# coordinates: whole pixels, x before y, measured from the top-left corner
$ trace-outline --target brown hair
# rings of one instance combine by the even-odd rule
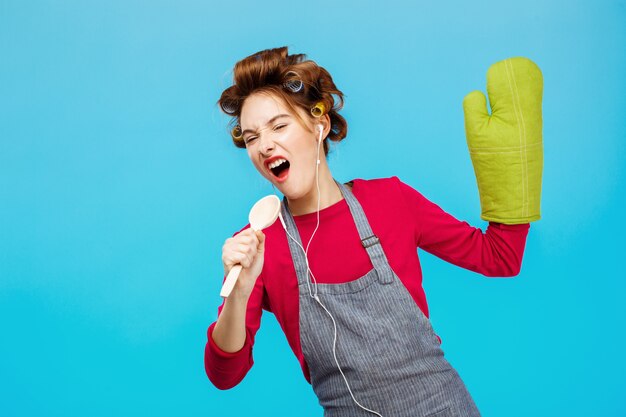
[[[347,134],[347,122],[338,112],[344,106],[343,94],[335,85],[330,74],[323,67],[319,66],[312,60],[306,60],[306,54],[295,54],[289,55],[287,47],[262,50],[237,62],[234,68],[233,85],[224,90],[218,102],[223,112],[234,117],[233,125],[239,124],[240,114],[245,99],[254,93],[268,93],[282,100],[288,108],[298,119],[303,126],[307,127],[296,108],[302,108],[309,115],[310,110],[317,102],[322,102],[330,118],[331,128],[327,139],[338,142],[345,138]],[[232,137],[235,146],[242,148],[246,147],[243,139]],[[297,85],[301,82],[301,89],[296,92],[285,86],[291,82]],[[328,153],[328,140],[324,140],[324,153]]]

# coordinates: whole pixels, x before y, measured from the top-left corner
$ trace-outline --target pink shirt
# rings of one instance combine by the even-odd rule
[[[485,232],[453,217],[396,177],[370,180],[354,179],[352,191],[363,208],[373,231],[379,238],[390,265],[424,314],[429,316],[427,303],[422,285],[422,274],[417,251],[418,247],[456,265],[490,277],[509,277],[517,275],[520,271],[529,224],[507,225],[490,222]],[[298,283],[286,236],[279,220],[264,231],[266,237],[264,267],[247,304],[246,323],[246,342],[240,351],[233,353],[224,352],[216,345],[211,336],[215,321],[207,330],[208,340],[205,349],[205,369],[208,377],[218,389],[231,389],[242,380],[253,364],[252,349],[255,335],[260,325],[262,309],[273,312],[286,335],[289,345],[300,362],[305,377],[310,384],[309,370],[303,356],[299,334],[299,302]],[[308,253],[310,267],[318,283],[343,283],[360,278],[374,267],[362,245],[346,201],[342,200],[320,211],[320,225],[311,243]],[[303,243],[305,247],[316,225],[317,212],[294,217]],[[223,304],[217,309],[220,315]]]

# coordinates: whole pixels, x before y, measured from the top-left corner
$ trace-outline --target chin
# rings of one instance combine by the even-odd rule
[[[264,177],[284,195],[290,200],[298,200],[308,195],[316,189],[316,183],[315,176],[308,178],[289,178],[285,183],[276,183],[273,178]]]
[[[298,200],[304,197],[307,193],[306,188],[299,185],[295,185],[285,186],[285,184],[274,185],[290,200]]]

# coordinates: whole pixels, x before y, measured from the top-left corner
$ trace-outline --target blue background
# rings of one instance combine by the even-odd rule
[[[531,224],[521,275],[511,279],[490,279],[462,269],[420,251],[432,320],[447,356],[464,379],[484,416],[626,416],[625,281],[623,272],[626,109],[626,1],[480,1],[404,2],[396,1],[306,2],[112,1],[0,1],[0,13],[0,416],[147,416],[198,415],[231,416],[321,415],[321,409],[273,315],[265,313],[254,350],[256,363],[242,383],[228,392],[215,389],[204,374],[203,355],[207,326],[216,319],[222,275],[221,248],[224,240],[246,223],[250,205],[273,190],[252,167],[245,152],[230,144],[227,121],[215,104],[222,90],[230,85],[234,62],[258,50],[287,45],[292,53],[305,53],[329,71],[345,94],[349,137],[331,152],[331,168],[337,180],[398,176],[456,217],[484,229],[473,170],[465,143],[462,98],[473,89],[485,90],[485,74],[491,63],[513,56],[531,57],[543,70],[545,163],[541,221]]]

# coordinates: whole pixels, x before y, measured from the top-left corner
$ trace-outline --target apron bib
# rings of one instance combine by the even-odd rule
[[[353,281],[339,284],[317,284],[317,293],[322,304],[330,311],[337,325],[336,355],[355,397],[360,404],[387,417],[479,417],[480,413],[460,377],[446,359],[430,323],[390,266],[377,237],[373,233],[361,206],[349,189],[341,183],[337,183],[349,207],[363,245],[371,260],[373,267],[367,274]],[[333,352],[334,326],[326,311],[309,294],[309,283],[314,293],[314,284],[309,282],[304,252],[287,236],[299,283],[299,320],[302,351],[310,372],[311,385],[323,408],[325,417],[351,417],[376,415],[362,409],[353,401],[334,359]],[[289,233],[302,245],[296,225],[284,197],[281,210]]]

